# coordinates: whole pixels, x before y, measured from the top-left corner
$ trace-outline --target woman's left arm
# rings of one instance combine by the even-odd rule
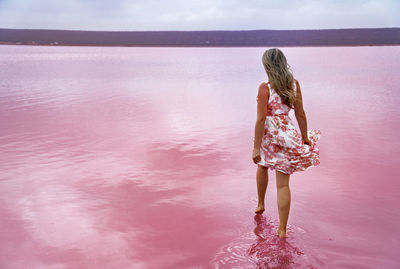
[[[268,83],[263,82],[259,87],[258,91],[257,100],[257,117],[255,125],[254,145],[253,152],[253,160],[256,164],[260,158],[259,157],[259,152],[261,145],[263,134],[264,134],[265,120],[267,112],[267,108],[269,97],[269,88],[267,84]]]

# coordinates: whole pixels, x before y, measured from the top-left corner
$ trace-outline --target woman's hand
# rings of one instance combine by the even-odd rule
[[[301,139],[303,140],[303,143],[309,145],[311,148],[312,144],[311,141],[307,138],[303,139],[305,138]]]
[[[261,149],[253,149],[253,151],[252,158],[254,163],[257,164],[260,160],[261,162],[260,150]]]

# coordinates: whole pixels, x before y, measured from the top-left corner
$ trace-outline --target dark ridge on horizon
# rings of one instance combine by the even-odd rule
[[[400,27],[392,26],[394,27],[379,27],[347,28],[320,28],[298,29],[249,29],[223,30],[219,29],[207,30],[99,30],[77,29],[68,29],[34,28],[10,28],[0,27],[0,29],[15,30],[41,30],[62,31],[66,31],[87,32],[119,32],[123,33],[130,32],[222,32],[220,31],[228,32],[232,32],[255,31],[307,31],[330,30],[358,30],[362,29],[363,30],[368,29],[366,30],[383,29],[400,29]]]
[[[400,45],[400,27],[389,27],[387,28],[356,28],[322,29],[282,30],[206,30],[187,31],[183,30],[159,31],[155,30],[147,31],[115,31],[48,29],[20,29],[0,28],[0,44],[33,45],[79,46],[155,46],[160,47],[164,46],[173,47],[231,47],[278,46],[282,47],[289,46],[370,46],[393,45]]]

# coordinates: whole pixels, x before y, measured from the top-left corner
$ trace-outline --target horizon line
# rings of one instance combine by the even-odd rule
[[[60,31],[75,31],[98,32],[224,32],[255,31],[307,31],[330,30],[349,30],[372,29],[387,29],[400,28],[400,26],[394,26],[392,27],[382,27],[348,28],[321,28],[315,29],[317,28],[311,29],[262,29],[230,30],[215,30],[217,29],[209,30],[98,30],[76,29],[57,29],[35,28],[6,28],[0,27],[0,29],[15,30],[37,30]]]

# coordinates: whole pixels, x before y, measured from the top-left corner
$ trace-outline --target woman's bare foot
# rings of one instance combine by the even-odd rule
[[[265,206],[263,205],[258,205],[258,206],[254,212],[254,213],[258,214],[262,214],[264,212],[265,208]]]
[[[281,238],[285,238],[286,236],[286,229],[279,227],[277,231],[278,236]]]

